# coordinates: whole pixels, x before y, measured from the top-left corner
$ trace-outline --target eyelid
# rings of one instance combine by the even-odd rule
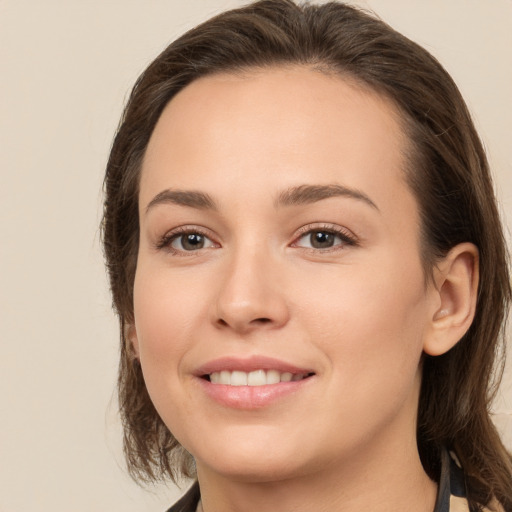
[[[293,242],[289,245],[296,247],[315,252],[326,252],[339,250],[347,246],[359,246],[359,239],[350,229],[335,224],[325,223],[310,223],[299,228],[294,235]],[[205,249],[220,248],[220,243],[216,241],[210,230],[197,225],[182,225],[168,231],[162,236],[155,241],[154,246],[155,250],[164,250],[176,255],[181,255],[192,256]],[[333,234],[339,237],[343,243],[325,249],[302,247],[298,245],[298,240],[313,232],[324,232]],[[208,239],[215,247],[211,247],[201,248],[194,251],[189,251],[172,248],[171,243],[179,237],[188,234],[198,234]]]
[[[200,226],[194,225],[182,225],[184,226],[179,226],[168,231],[162,236],[158,238],[154,244],[154,248],[157,250],[165,250],[173,254],[190,256],[194,255],[204,249],[211,249],[212,247],[203,248],[195,251],[188,251],[176,249],[171,247],[171,243],[179,237],[188,234],[198,234],[210,240],[216,247],[220,247],[220,243],[216,242],[210,231]]]
[[[291,245],[293,247],[298,247],[317,252],[326,252],[336,250],[340,250],[340,248],[347,246],[358,246],[359,242],[358,237],[351,231],[347,228],[335,224],[321,223],[311,223],[300,228],[295,234],[294,239]],[[343,242],[345,243],[328,248],[323,249],[303,247],[296,245],[298,241],[305,236],[314,232],[324,232],[333,234],[339,237]]]

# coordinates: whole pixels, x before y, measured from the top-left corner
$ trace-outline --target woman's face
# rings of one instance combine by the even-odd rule
[[[250,72],[242,76],[218,75],[197,80],[179,93],[165,109],[153,133],[143,164],[140,187],[140,242],[134,291],[135,323],[132,335],[150,395],[165,424],[196,459],[198,470],[252,480],[277,479],[328,468],[368,453],[383,453],[405,445],[415,446],[415,422],[420,380],[419,363],[433,310],[438,306],[436,295],[425,283],[419,251],[419,218],[417,204],[404,180],[404,152],[407,146],[392,106],[386,100],[343,79],[300,67]]]

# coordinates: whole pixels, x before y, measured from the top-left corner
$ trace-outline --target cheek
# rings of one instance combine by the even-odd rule
[[[338,371],[348,386],[359,381],[362,387],[379,385],[379,380],[386,381],[398,374],[411,381],[417,371],[422,351],[423,336],[427,314],[423,275],[420,264],[395,264],[403,259],[391,256],[378,258],[372,265],[343,267],[337,270],[338,275],[318,276],[304,284],[304,290],[295,290],[294,297],[308,297],[302,304],[300,316],[309,322],[303,329],[311,333],[312,341],[322,349],[331,360],[334,371]]]
[[[181,388],[187,354],[198,340],[198,321],[204,313],[198,295],[192,286],[187,286],[174,276],[169,276],[160,268],[157,273],[142,265],[137,270],[134,286],[134,309],[140,361],[146,387],[153,403],[160,416],[169,427],[174,427],[187,424],[186,417],[193,415],[192,402],[186,393],[178,392]],[[176,427],[176,434],[181,431]]]
[[[203,314],[201,298],[192,286],[187,286],[174,276],[173,280],[161,269],[156,273],[143,266],[137,270],[134,286],[134,303],[135,323],[142,367],[149,380],[153,377],[153,373],[161,372],[169,377],[175,375],[193,332],[196,328],[196,322]]]

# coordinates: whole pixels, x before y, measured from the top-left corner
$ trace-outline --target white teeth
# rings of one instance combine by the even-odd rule
[[[275,384],[280,382],[280,373],[276,370],[269,370],[266,372],[267,384]]]
[[[265,385],[267,382],[266,375],[264,370],[257,370],[249,373],[247,377],[247,384],[250,386],[258,386]]]
[[[235,386],[260,386],[272,384],[276,384],[282,382],[298,381],[307,377],[307,374],[293,374],[289,372],[284,372],[282,373],[276,370],[265,370],[261,369],[250,372],[236,371],[231,372],[226,370],[219,372],[214,372],[210,374],[210,382],[214,384],[219,384]]]
[[[231,374],[231,379],[230,384],[233,386],[244,386],[248,384],[248,375],[246,372],[238,371],[233,371]]]

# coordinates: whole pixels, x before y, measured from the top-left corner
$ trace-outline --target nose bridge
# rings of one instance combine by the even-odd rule
[[[258,241],[237,244],[225,260],[219,280],[219,286],[215,313],[217,326],[228,326],[239,332],[247,332],[262,326],[273,327],[279,326],[286,322],[288,314],[285,292],[279,285],[278,281],[279,271],[279,264],[276,257],[265,243]]]

